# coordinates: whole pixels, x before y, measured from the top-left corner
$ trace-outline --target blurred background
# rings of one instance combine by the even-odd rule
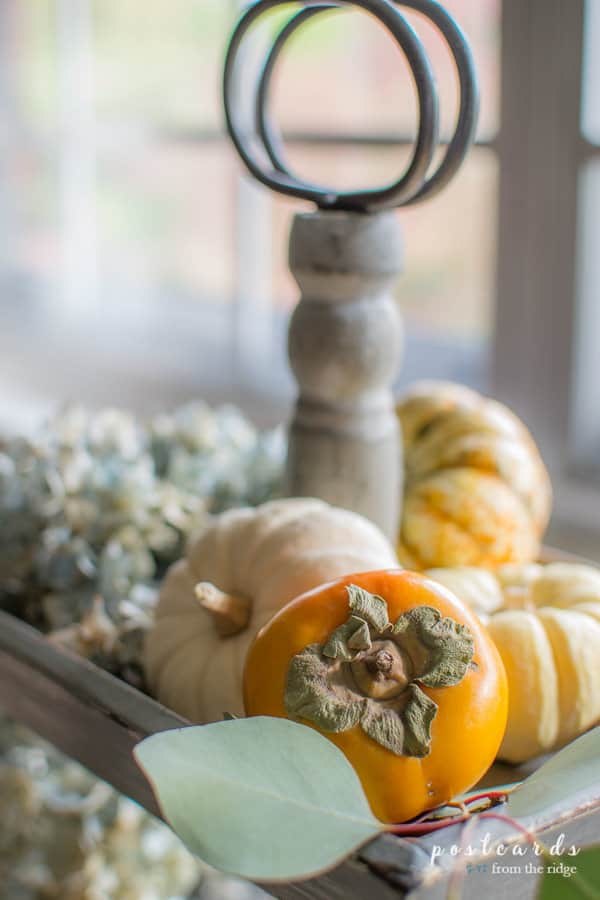
[[[224,133],[220,99],[221,64],[228,34],[242,4],[235,0],[118,0],[1,0],[0,17],[0,429],[27,430],[47,412],[68,401],[127,406],[146,414],[194,398],[235,401],[261,426],[285,420],[294,391],[285,363],[285,327],[298,293],[285,263],[289,223],[299,204],[269,194],[248,181]],[[440,197],[400,214],[406,241],[406,268],[396,290],[407,326],[407,345],[399,386],[421,375],[463,381],[509,402],[530,424],[552,471],[557,494],[553,537],[584,554],[600,556],[600,191],[600,53],[600,0],[447,0],[473,45],[481,82],[482,108],[477,144],[457,178]],[[417,117],[413,89],[404,62],[381,29],[366,16],[351,11],[315,18],[295,38],[277,73],[275,107],[294,167],[310,177],[344,186],[380,183],[398,172],[408,155]],[[432,56],[442,96],[444,133],[449,133],[456,113],[455,76],[440,37],[416,17],[414,21]]]
[[[302,205],[268,193],[248,180],[224,132],[220,95],[221,64],[229,33],[243,4],[234,0],[0,0],[0,434],[31,431],[43,418],[69,403],[124,407],[146,416],[197,399],[234,402],[260,427],[282,423],[289,415],[295,390],[286,364],[285,332],[298,293],[286,265],[290,218]],[[452,185],[432,201],[399,213],[406,241],[406,267],[395,292],[408,330],[398,388],[421,376],[459,380],[508,402],[531,427],[552,473],[556,507],[547,542],[600,561],[600,0],[444,0],[470,38],[481,80],[482,108],[476,145]],[[276,74],[275,109],[294,168],[313,179],[342,187],[376,185],[394,177],[408,158],[415,129],[416,103],[406,64],[379,27],[364,15],[346,10],[312,20],[293,40]],[[85,855],[96,897],[175,898],[153,878],[177,871],[181,898],[199,875],[162,830],[112,792],[76,806],[69,839],[58,838],[52,780],[73,794],[97,793],[94,780],[18,727],[0,722],[0,772],[5,815],[37,823],[52,853],[59,843]],[[454,72],[440,37],[417,17],[409,16],[424,40],[438,75],[445,135],[450,134],[457,108]],[[255,897],[252,888],[205,873],[197,896],[208,900]],[[119,895],[113,882],[100,883],[93,867],[109,875],[120,867],[125,856]],[[92,830],[104,855],[89,862]],[[0,859],[0,897],[8,881]],[[24,856],[27,872],[40,856]]]

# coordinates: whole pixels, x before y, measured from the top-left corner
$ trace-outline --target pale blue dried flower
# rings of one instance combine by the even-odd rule
[[[95,779],[92,775],[20,726],[0,718],[0,810],[3,825],[0,831],[0,870],[2,874],[1,896],[22,900],[38,900],[43,897],[111,898],[115,900],[188,896],[205,869],[184,847],[171,831],[131,801],[119,796],[110,786]]]
[[[285,448],[282,431],[259,434],[234,407],[214,411],[200,402],[154,418],[147,426],[129,414],[111,409],[95,413],[79,408],[68,408],[31,438],[16,438],[0,444],[0,603],[50,632],[49,639],[89,657],[97,664],[143,688],[140,660],[145,633],[152,623],[160,578],[170,563],[181,555],[186,539],[206,523],[208,514],[232,506],[264,502],[279,491]],[[0,813],[4,825],[0,834],[0,868],[5,874],[3,888],[11,896],[32,900],[40,896],[61,896],[77,882],[80,895],[122,897],[186,896],[198,874],[198,865],[170,832],[151,817],[19,727],[0,723]]]
[[[262,502],[278,492],[285,449],[282,432],[258,433],[234,406],[213,410],[203,403],[193,403],[143,424],[131,414],[112,409],[94,413],[77,406],[64,411],[32,437],[11,439],[0,446],[0,602],[50,632],[78,624],[91,612],[96,595],[103,597],[105,613],[114,623],[117,637],[95,657],[99,663],[130,678],[132,665],[138,669],[143,635],[150,624],[160,578],[170,563],[181,555],[186,539],[203,526],[209,514],[229,507]]]

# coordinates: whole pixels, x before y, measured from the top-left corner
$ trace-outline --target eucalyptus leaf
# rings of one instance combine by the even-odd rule
[[[280,718],[255,717],[175,730],[153,735],[137,745],[133,753],[153,788],[166,820],[191,851],[213,867],[228,873],[261,882],[298,880],[313,876],[336,865],[352,851],[374,837],[385,827],[373,816],[357,776],[341,751],[311,728]]]
[[[545,871],[542,877],[538,900],[596,900],[600,895],[600,847],[594,847],[582,851],[575,857],[564,857],[560,860],[554,858],[546,863]],[[564,874],[569,869],[569,875]]]
[[[564,803],[572,805],[576,794],[586,791],[586,799],[591,800],[600,797],[600,727],[597,727],[578,738],[555,755],[511,792],[507,805],[507,813],[514,818],[526,818],[538,816]]]

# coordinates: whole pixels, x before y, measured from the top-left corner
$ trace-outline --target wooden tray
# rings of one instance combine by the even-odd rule
[[[50,643],[40,632],[6,612],[0,611],[0,705],[9,716],[24,724],[157,816],[161,815],[150,788],[132,758],[134,744],[150,734],[190,724],[144,694],[82,658]],[[419,839],[405,840],[389,835],[381,836],[328,875],[300,883],[265,887],[270,894],[282,900],[358,900],[409,897],[413,900],[435,900],[445,898],[452,866],[451,847],[461,844],[461,827],[456,825]],[[471,859],[463,887],[463,898],[494,900],[510,895],[513,900],[535,896],[537,875],[521,870],[519,874],[491,869],[494,863],[509,868],[521,859],[508,856],[508,862],[496,856]],[[549,847],[563,832],[565,843],[581,846],[596,842],[600,836],[600,802],[576,796],[567,804],[549,811],[545,819],[535,823],[536,833]],[[483,834],[489,831],[492,842],[523,843],[519,834],[504,823],[482,821],[469,835],[469,844],[478,847]],[[496,764],[481,782],[483,788],[520,781],[534,770],[539,761],[520,767]],[[431,865],[434,845],[447,851],[442,859]],[[557,558],[558,554],[547,553],[544,558]]]

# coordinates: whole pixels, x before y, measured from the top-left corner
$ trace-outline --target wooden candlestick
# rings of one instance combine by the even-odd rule
[[[339,211],[319,211],[296,215],[290,235],[289,264],[303,294],[291,320],[289,332],[289,359],[299,386],[299,394],[289,432],[286,489],[289,495],[315,496],[368,516],[392,539],[396,539],[400,509],[402,470],[400,434],[391,387],[400,363],[403,334],[400,314],[389,290],[401,269],[403,252],[401,234],[396,215],[390,211],[373,215]]]
[[[270,116],[271,81],[281,53],[297,30],[314,17],[338,8],[326,0],[296,9],[276,34],[258,71],[248,78],[249,55],[240,53],[246,37],[257,22],[288,0],[256,0],[243,13],[231,37],[226,56],[223,77],[224,108],[229,136],[249,172],[261,183],[275,192],[316,203],[317,212],[295,216],[290,243],[290,266],[303,294],[289,326],[289,356],[300,390],[289,432],[286,490],[290,495],[313,495],[368,516],[392,539],[396,538],[400,509],[402,460],[399,432],[391,389],[400,359],[402,332],[399,314],[390,296],[390,286],[401,268],[402,246],[398,223],[390,210],[414,204],[436,195],[449,183],[458,170],[475,135],[478,106],[477,82],[471,50],[455,21],[437,0],[349,0],[341,6],[354,6],[377,18],[406,58],[417,91],[418,123],[413,152],[407,168],[393,181],[378,188],[342,190],[309,182],[297,176],[287,163],[282,139]],[[417,33],[398,7],[406,7],[423,15],[445,40],[458,76],[459,102],[455,128],[436,164],[434,158],[439,145],[439,98],[429,57]],[[252,108],[244,110],[243,97],[249,98]],[[240,92],[240,83],[251,90]]]

